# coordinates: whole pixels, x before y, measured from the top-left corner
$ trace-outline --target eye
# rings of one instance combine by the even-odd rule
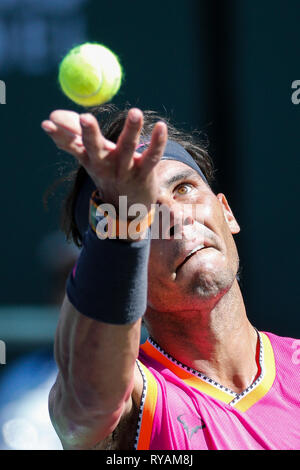
[[[185,183],[178,185],[176,189],[176,190],[180,195],[184,195],[188,193],[192,190],[192,185]]]

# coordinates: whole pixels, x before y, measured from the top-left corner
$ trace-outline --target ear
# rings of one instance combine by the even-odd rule
[[[223,213],[226,221],[232,234],[236,234],[240,232],[240,228],[232,212],[230,207],[224,194],[220,193],[217,196],[217,197],[222,207]]]

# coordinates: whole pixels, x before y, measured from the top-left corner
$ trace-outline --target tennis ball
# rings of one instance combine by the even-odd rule
[[[60,63],[59,68],[58,80],[63,91],[71,100],[80,105],[85,106],[93,106],[102,104],[111,100],[118,91],[120,87],[122,78],[122,69],[117,57],[111,50],[104,46],[96,43],[85,43],[75,47],[70,50]]]

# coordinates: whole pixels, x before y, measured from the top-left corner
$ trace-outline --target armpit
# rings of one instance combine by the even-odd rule
[[[137,430],[138,417],[139,409],[133,400],[132,408],[131,412],[127,415],[122,418],[114,431],[102,441],[93,447],[91,450],[134,450],[134,442]]]

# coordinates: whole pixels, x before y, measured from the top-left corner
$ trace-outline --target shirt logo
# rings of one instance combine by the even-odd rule
[[[177,417],[177,419],[182,425],[190,441],[192,439],[193,435],[197,433],[199,429],[204,429],[206,426],[204,422],[201,417],[190,416],[184,413]],[[199,423],[200,420],[200,425]]]

